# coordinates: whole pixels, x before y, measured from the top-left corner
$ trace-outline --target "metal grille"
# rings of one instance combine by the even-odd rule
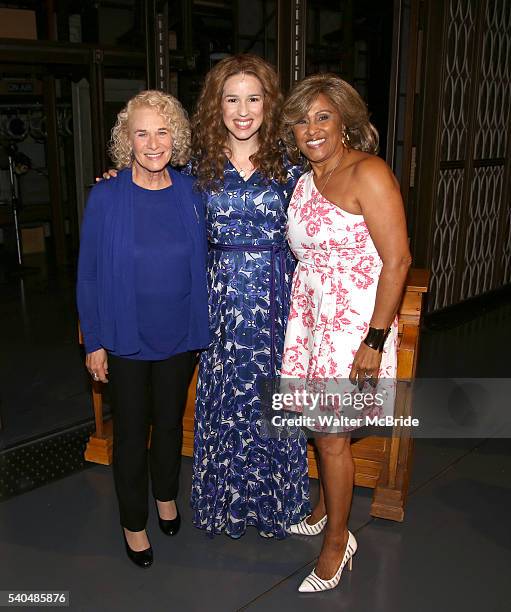
[[[468,0],[449,0],[444,9],[444,45],[441,70],[441,114],[439,118],[439,151],[435,209],[431,229],[431,295],[428,310],[436,310],[496,288],[511,280],[510,198],[505,187],[509,168],[509,145],[508,140],[511,103],[511,3],[507,0],[481,0],[480,4]]]
[[[0,454],[0,502],[14,496],[28,491],[92,466],[84,460],[84,449],[90,435],[94,430],[94,425],[86,424],[10,449]]]
[[[463,169],[447,169],[440,172],[438,188],[433,240],[433,249],[434,255],[431,266],[431,282],[430,293],[433,297],[431,307],[435,310],[442,307],[446,303],[452,302],[456,267],[456,254],[459,232],[461,195],[463,184]]]
[[[461,299],[466,299],[491,289],[491,283],[495,264],[497,235],[498,231],[499,209],[502,194],[503,172],[503,166],[477,167],[472,181],[471,198],[468,213],[468,224],[464,249],[464,264],[461,293]]]
[[[507,130],[510,108],[510,74],[511,38],[509,34],[511,30],[511,3],[507,0],[495,0],[488,2],[485,17],[481,79],[479,90],[477,114],[477,128],[474,146],[474,157],[479,159],[486,158],[503,158],[506,153]]]
[[[466,156],[466,152],[468,125],[468,93],[470,88],[471,74],[469,63],[470,47],[473,43],[474,27],[473,4],[464,0],[452,0],[449,4],[448,14],[449,24],[447,35],[447,51],[445,55],[445,82],[443,112],[443,121],[441,141],[441,161],[454,161],[462,159]]]
[[[505,237],[506,237],[502,254],[503,260],[503,283],[511,283],[511,208],[508,207],[507,216],[505,224]]]

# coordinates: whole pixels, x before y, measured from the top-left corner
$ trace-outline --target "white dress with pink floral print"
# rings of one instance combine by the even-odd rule
[[[298,182],[289,205],[287,236],[291,249],[298,261],[293,280],[290,310],[286,332],[281,377],[300,378],[309,380],[338,378],[347,379],[350,373],[354,356],[367,332],[374,308],[376,293],[382,262],[371,238],[363,216],[347,212],[323,197],[315,187],[312,172],[307,172]],[[382,356],[380,377],[395,379],[397,363],[397,317],[386,341]]]

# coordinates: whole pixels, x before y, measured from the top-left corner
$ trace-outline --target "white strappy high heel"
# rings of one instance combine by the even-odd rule
[[[331,579],[327,580],[323,580],[317,576],[314,570],[304,579],[299,588],[299,592],[317,592],[329,590],[335,588],[339,583],[343,569],[347,562],[350,572],[352,568],[352,559],[357,549],[357,543],[352,533],[349,532],[348,540],[342,561],[337,571]]]
[[[288,533],[296,534],[301,535],[306,535],[310,536],[317,535],[323,530],[327,522],[327,514],[317,522],[311,525],[307,523],[307,519],[308,519],[310,515],[297,524],[292,525],[287,529]]]

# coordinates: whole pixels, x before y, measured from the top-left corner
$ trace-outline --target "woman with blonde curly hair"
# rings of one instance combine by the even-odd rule
[[[285,239],[286,214],[289,197],[302,169],[287,162],[278,139],[278,121],[282,99],[275,70],[261,58],[247,54],[226,58],[213,67],[206,77],[192,123],[192,167],[206,198],[206,219],[209,244],[209,302],[212,343],[201,355],[197,392],[192,492],[193,523],[211,535],[223,533],[236,538],[245,534],[247,526],[255,526],[262,536],[284,538],[290,525],[303,519],[309,511],[306,441],[300,431],[279,439],[264,432],[264,417],[257,381],[275,378],[279,372],[294,262]]]
[[[132,98],[119,114],[112,132],[111,155],[119,171],[116,180],[101,182],[92,189],[83,220],[78,270],[77,299],[86,353],[86,367],[95,381],[110,382],[115,422],[113,458],[114,477],[127,556],[139,567],[152,565],[153,555],[146,531],[148,511],[148,466],[161,529],[167,535],[174,535],[179,530],[180,518],[176,504],[182,440],[182,415],[196,350],[207,346],[209,339],[207,303],[206,261],[203,204],[191,178],[173,169],[169,164],[184,165],[190,156],[190,126],[184,110],[175,98],[157,91],[143,91]],[[150,423],[152,427],[151,448],[146,450]]]

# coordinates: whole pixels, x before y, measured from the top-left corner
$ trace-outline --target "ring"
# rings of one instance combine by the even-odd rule
[[[369,373],[367,372],[366,371],[364,375],[366,379],[368,379],[372,378],[372,375]]]
[[[99,378],[96,372],[93,372],[92,377],[93,375],[93,380],[98,381],[99,379]]]

